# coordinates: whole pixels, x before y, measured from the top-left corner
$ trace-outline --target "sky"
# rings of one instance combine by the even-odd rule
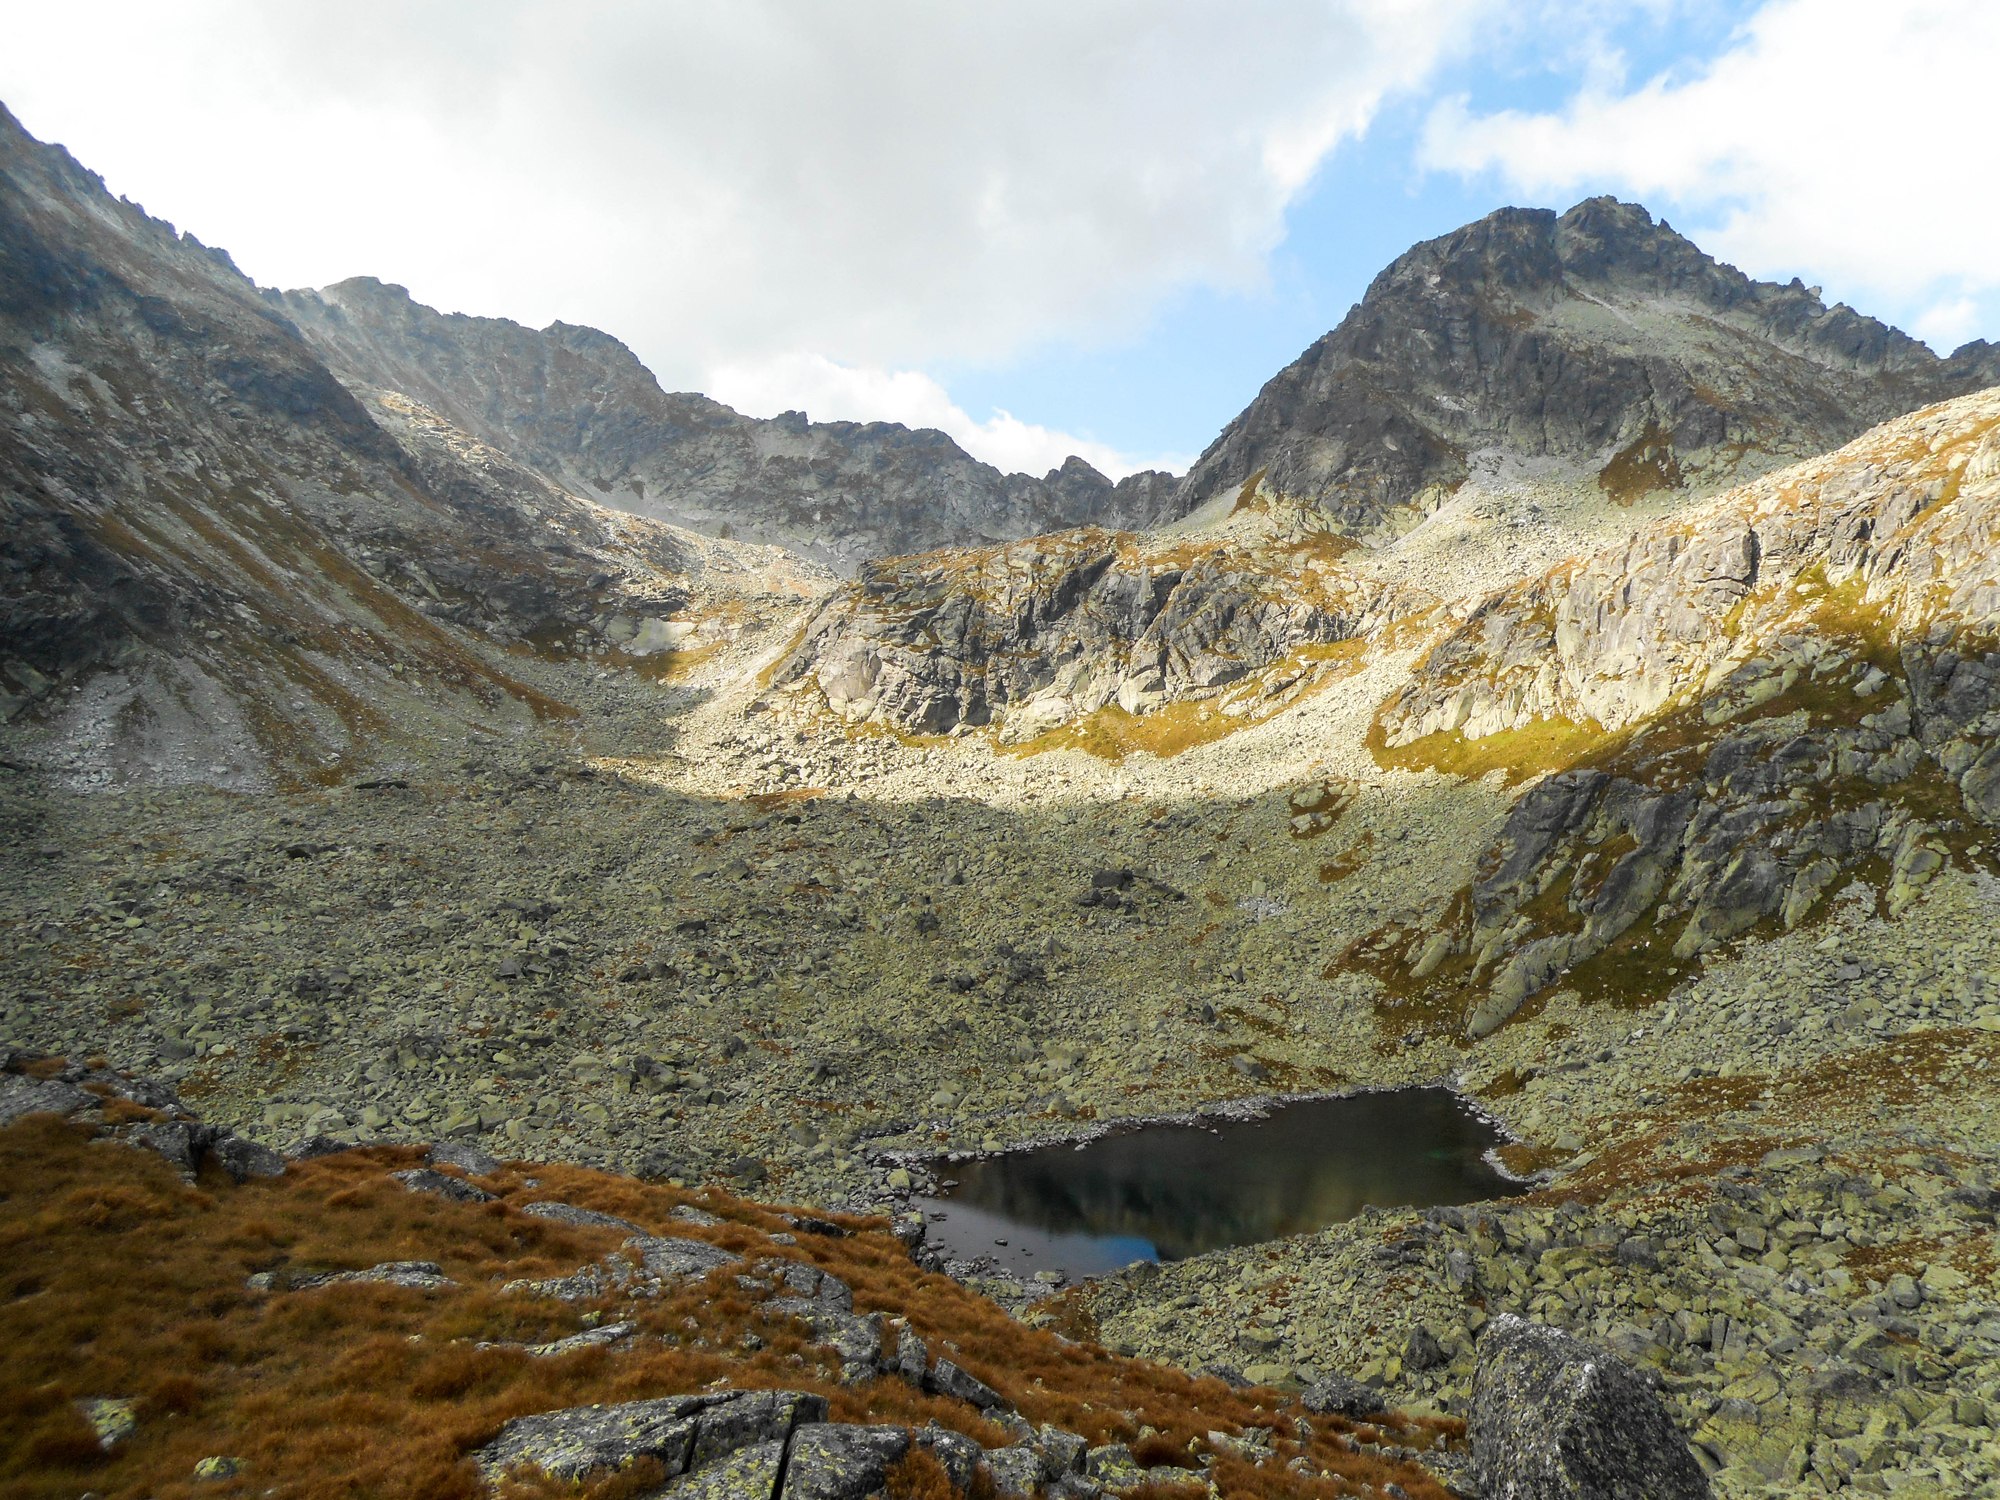
[[[0,98],[36,137],[61,142],[119,192],[230,254],[260,284],[295,288],[372,274],[445,311],[599,327],[624,340],[670,389],[700,389],[746,412],[935,425],[1001,469],[1039,473],[1077,452],[1114,478],[1142,466],[1183,470],[1270,377],[1343,317],[1378,271],[1405,248],[1511,203],[1561,208],[1599,192],[1634,200],[1754,277],[1805,281],[1946,351],[1971,338],[2000,338],[2000,156],[1986,100],[2000,64],[2000,7],[1991,0],[1331,0],[648,0],[0,0]]]

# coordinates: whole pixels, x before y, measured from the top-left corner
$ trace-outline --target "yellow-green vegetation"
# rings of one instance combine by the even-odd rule
[[[1541,774],[1569,768],[1606,741],[1604,727],[1591,720],[1580,723],[1562,718],[1539,720],[1527,726],[1469,740],[1459,731],[1439,731],[1394,748],[1388,747],[1386,731],[1378,714],[1364,742],[1376,764],[1386,770],[1435,770],[1475,780],[1498,770],[1510,786]]]
[[[1165,759],[1200,745],[1213,743],[1255,721],[1251,716],[1228,716],[1217,711],[1213,700],[1183,700],[1137,716],[1113,703],[1017,746],[1004,748],[1003,753],[1018,757],[1058,750],[1078,750],[1116,764],[1129,754],[1146,753]]]

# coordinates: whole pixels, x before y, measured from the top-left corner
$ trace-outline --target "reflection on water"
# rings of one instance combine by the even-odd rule
[[[1145,1127],[1078,1146],[1055,1146],[939,1167],[961,1181],[946,1199],[930,1201],[931,1237],[961,1259],[989,1255],[1020,1276],[1048,1269],[1073,1277],[1100,1274],[1138,1259],[1174,1260],[1210,1250],[1304,1232],[1352,1217],[1365,1206],[1423,1206],[1500,1197],[1519,1190],[1481,1159],[1501,1138],[1449,1091],[1433,1087],[1294,1103],[1261,1120]]]

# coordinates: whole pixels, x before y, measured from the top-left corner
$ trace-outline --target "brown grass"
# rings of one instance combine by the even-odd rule
[[[1241,1391],[1026,1325],[952,1280],[920,1271],[878,1221],[846,1220],[856,1234],[781,1247],[769,1235],[789,1227],[771,1211],[712,1190],[697,1194],[561,1165],[537,1165],[535,1190],[510,1170],[494,1182],[501,1201],[471,1206],[408,1194],[385,1174],[416,1159],[410,1148],[369,1148],[295,1165],[281,1178],[238,1185],[212,1172],[190,1187],[153,1153],[90,1141],[90,1130],[39,1117],[0,1132],[0,1343],[10,1354],[0,1393],[0,1500],[72,1500],[86,1488],[110,1500],[258,1494],[297,1500],[473,1499],[480,1485],[467,1455],[516,1414],[688,1392],[713,1384],[819,1391],[837,1422],[942,1423],[993,1447],[1006,1436],[967,1405],[922,1393],[893,1377],[848,1387],[799,1325],[766,1317],[726,1270],[656,1299],[577,1306],[499,1291],[502,1280],[565,1274],[616,1247],[623,1232],[573,1228],[518,1212],[523,1193],[577,1203],[664,1229],[673,1206],[693,1201],[726,1218],[717,1228],[674,1228],[743,1253],[812,1260],[853,1286],[856,1309],[905,1315],[933,1349],[1002,1392],[1032,1423],[1054,1422],[1095,1442],[1134,1441],[1151,1425],[1160,1451],[1193,1452],[1209,1431],[1267,1427],[1294,1438],[1287,1397],[1272,1391]],[[435,1293],[355,1284],[264,1296],[244,1288],[251,1272],[358,1268],[393,1259],[437,1260],[458,1286]],[[1345,1424],[1317,1417],[1313,1463],[1436,1500],[1443,1492],[1418,1471],[1328,1442]],[[640,1324],[634,1346],[545,1360],[479,1342],[540,1342],[576,1331],[591,1312]],[[140,1399],[139,1431],[113,1454],[103,1455],[72,1403],[90,1396]],[[1331,1495],[1276,1470],[1217,1460],[1226,1495]],[[943,1477],[914,1457],[899,1468],[893,1493],[929,1500]],[[192,1478],[197,1461],[213,1454],[242,1460],[238,1478],[205,1484]],[[1419,1447],[1450,1435],[1451,1423],[1400,1423],[1398,1441]],[[523,1495],[577,1492],[529,1478],[508,1488]],[[629,1474],[588,1491],[599,1500],[634,1482]],[[752,1354],[739,1345],[754,1331],[765,1345]]]

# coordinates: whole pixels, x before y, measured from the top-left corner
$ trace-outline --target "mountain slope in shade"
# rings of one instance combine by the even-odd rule
[[[1182,515],[1257,478],[1269,494],[1323,509],[1343,532],[1374,541],[1410,528],[1461,484],[1483,456],[1554,460],[1599,480],[1610,499],[1670,488],[1713,489],[1833,447],[1900,413],[2000,382],[2000,350],[1981,341],[1943,360],[1906,335],[1842,306],[1825,307],[1814,288],[1754,281],[1711,257],[1639,206],[1597,197],[1562,214],[1510,207],[1407,252],[1382,272],[1343,322],[1272,379],[1206,451],[1178,488],[1175,509]]]
[[[663,616],[695,599],[717,545],[730,552],[727,589],[754,582],[775,558],[608,511],[560,492],[396,394],[351,393],[226,257],[107,193],[98,178],[0,112],[0,695],[0,712],[40,735],[44,757],[81,784],[189,779],[243,785],[332,778],[379,759],[462,738],[467,728],[571,712],[518,680],[484,641],[565,637],[620,612]]]
[[[1015,539],[1082,523],[1141,528],[1166,514],[1173,478],[1153,471],[1113,483],[1078,457],[1040,479],[1000,471],[971,457],[943,432],[883,422],[811,422],[799,411],[757,420],[699,394],[668,393],[622,342],[594,329],[557,322],[538,332],[504,319],[445,314],[413,301],[404,289],[362,276],[321,289],[268,294],[345,380],[404,392],[563,487],[632,511],[710,533],[782,545],[850,573],[865,558]]]

